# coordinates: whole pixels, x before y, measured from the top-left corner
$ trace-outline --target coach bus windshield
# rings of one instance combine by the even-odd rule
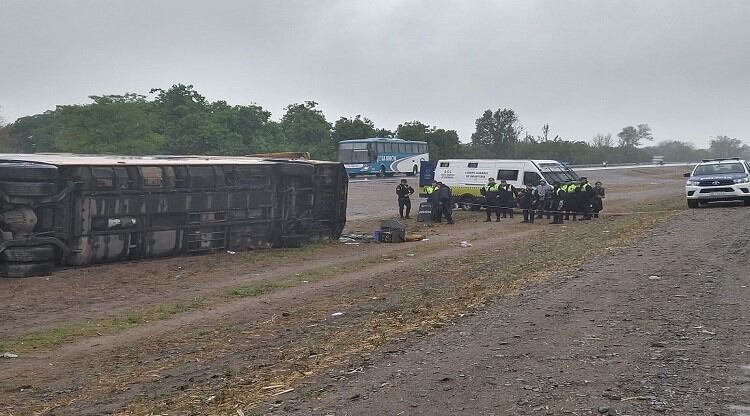
[[[553,184],[556,182],[562,183],[578,181],[580,178],[573,170],[561,164],[547,163],[540,163],[539,167],[543,177],[548,183]]]
[[[370,152],[368,152],[368,143],[339,143],[338,160],[343,163],[366,163],[370,162]]]

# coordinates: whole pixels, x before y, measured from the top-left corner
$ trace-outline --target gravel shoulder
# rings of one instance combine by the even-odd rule
[[[685,211],[633,246],[604,257],[592,259],[573,272],[558,274],[549,280],[524,287],[517,296],[496,302],[480,313],[444,331],[415,342],[395,343],[365,360],[356,360],[309,385],[309,389],[318,393],[313,398],[289,397],[282,406],[271,404],[261,411],[313,415],[441,415],[464,414],[500,415],[521,414],[619,415],[672,414],[717,415],[746,414],[750,401],[747,393],[750,388],[750,305],[747,301],[750,289],[746,260],[750,239],[743,225],[749,212],[746,207],[722,207]]]

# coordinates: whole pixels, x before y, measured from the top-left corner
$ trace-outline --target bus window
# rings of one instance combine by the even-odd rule
[[[516,181],[518,178],[519,171],[517,170],[511,170],[502,169],[498,170],[497,180]]]
[[[540,185],[539,184],[539,182],[541,178],[536,172],[525,172],[524,175],[524,182],[523,180],[524,185],[526,185],[530,184],[534,186]]]
[[[381,154],[386,152],[386,144],[384,143],[377,143],[377,153]]]
[[[367,143],[339,143],[339,162],[348,163],[360,163],[369,162],[368,145]]]
[[[407,152],[406,148],[406,144],[402,143],[399,143],[398,146],[398,153],[405,153]]]

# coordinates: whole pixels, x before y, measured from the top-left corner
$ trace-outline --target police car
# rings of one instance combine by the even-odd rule
[[[683,175],[688,178],[686,185],[686,193],[687,203],[690,208],[696,208],[701,204],[716,201],[731,201],[743,200],[746,205],[750,205],[750,165],[747,161],[737,158],[725,158],[723,159],[705,159],[700,163],[696,165],[692,172]]]

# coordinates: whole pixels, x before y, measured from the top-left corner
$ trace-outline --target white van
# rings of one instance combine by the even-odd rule
[[[446,159],[437,161],[434,176],[434,180],[440,181],[451,188],[455,200],[460,208],[467,210],[478,210],[485,199],[480,195],[480,188],[485,185],[490,177],[494,178],[498,183],[503,180],[517,188],[521,188],[526,184],[538,185],[541,179],[545,179],[549,184],[574,182],[579,180],[579,176],[568,167],[555,160],[520,160],[498,159]]]

